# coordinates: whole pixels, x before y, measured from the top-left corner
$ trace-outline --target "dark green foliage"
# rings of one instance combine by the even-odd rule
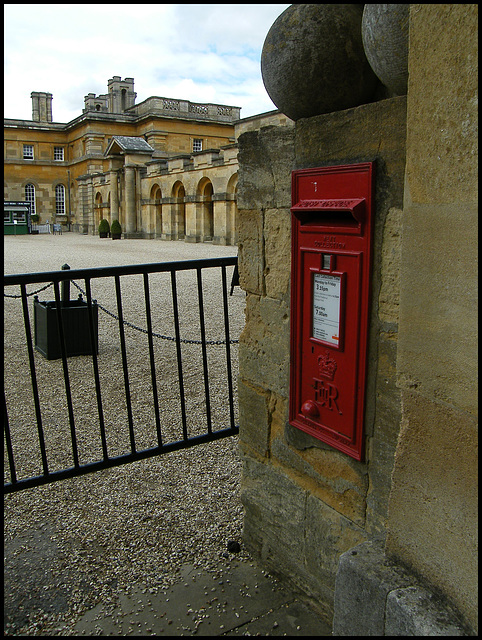
[[[111,234],[120,234],[122,231],[121,226],[118,220],[113,220],[111,227]]]
[[[99,230],[99,233],[104,233],[108,234],[110,231],[110,227],[109,222],[105,219],[101,219],[98,230]]]

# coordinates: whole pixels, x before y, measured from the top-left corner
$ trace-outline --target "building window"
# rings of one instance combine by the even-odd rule
[[[54,147],[54,160],[57,161],[63,161],[64,159],[64,148],[62,147]]]
[[[193,139],[193,152],[197,152],[202,151],[202,139]]]
[[[10,224],[14,224],[15,221],[22,223],[24,223],[27,221],[27,217],[26,211],[22,210],[21,211],[13,210],[4,210],[4,223]]]
[[[65,190],[64,185],[60,184],[55,187],[56,205],[56,215],[65,215]]]
[[[17,222],[25,223],[26,221],[26,212],[24,211],[14,211],[13,214],[13,219],[14,221],[17,220]]]
[[[27,184],[25,187],[25,199],[26,201],[31,203],[31,214],[35,214],[36,212],[35,201],[35,188],[33,184]]]
[[[29,160],[33,160],[34,158],[34,154],[33,145],[29,145],[25,144],[23,146],[23,159]]]

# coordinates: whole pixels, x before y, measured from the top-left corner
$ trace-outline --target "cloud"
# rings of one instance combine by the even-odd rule
[[[108,79],[115,75],[134,77],[138,103],[153,95],[241,106],[243,117],[275,108],[264,89],[260,71],[260,55],[263,42],[272,23],[289,5],[152,4],[148,5],[118,4],[113,11],[112,5],[10,5],[4,5],[4,24],[4,112],[6,117],[31,119],[30,91],[50,91],[53,95],[53,121],[66,122],[81,114],[86,93],[106,94]]]

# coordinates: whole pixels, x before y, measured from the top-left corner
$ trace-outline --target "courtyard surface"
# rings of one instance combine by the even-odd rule
[[[258,567],[242,544],[242,506],[238,495],[241,467],[236,436],[223,440],[5,496],[4,502],[5,568],[5,635],[329,635],[332,630],[296,595]],[[236,255],[236,247],[153,240],[113,240],[70,233],[61,235],[9,236],[4,237],[4,274],[58,270],[66,263],[73,269],[196,259]],[[19,472],[39,474],[38,441],[30,407],[32,403],[20,299],[7,296],[4,300],[5,385],[10,427],[20,452]],[[63,450],[64,408],[58,404],[62,382],[60,361],[49,361],[36,351],[35,358],[45,425],[55,462],[63,465],[69,453]],[[142,353],[144,334],[131,327],[126,333],[137,436],[150,442],[153,410],[146,398],[147,376]],[[69,358],[74,399],[79,413],[79,437],[87,460],[94,459],[98,452],[94,444],[95,410],[92,391],[85,381],[91,374],[91,356]],[[101,310],[99,314],[99,364],[103,381],[109,381],[113,400],[122,384],[122,368],[113,338],[115,319]],[[173,343],[163,340],[156,344],[156,361],[162,372],[159,389],[162,400],[163,429],[177,430],[176,401],[173,389]],[[190,423],[193,432],[202,420],[203,403],[198,391],[202,384],[195,370],[198,345],[186,345]],[[204,281],[208,339],[220,339],[219,282],[208,275]],[[213,387],[214,417],[220,427],[226,418],[222,374],[217,362],[223,350],[213,345],[208,354]],[[138,301],[143,289],[134,278],[123,286],[124,318],[135,326],[143,323]],[[195,338],[197,329],[190,315],[194,291],[191,281],[180,279],[182,335]],[[228,300],[231,338],[238,339],[244,324],[245,293],[237,286]],[[168,335],[171,327],[161,281],[152,284],[155,331]],[[122,449],[124,429],[120,409],[106,408],[108,435],[114,445]],[[92,296],[106,309],[115,312],[115,301],[108,283],[99,283]],[[51,287],[37,294],[42,301],[54,299]],[[234,378],[237,374],[237,345],[232,346]],[[20,293],[10,288],[4,292],[11,296]],[[40,287],[29,284],[28,294]],[[33,296],[29,294],[30,322]],[[71,298],[79,292],[71,285]]]

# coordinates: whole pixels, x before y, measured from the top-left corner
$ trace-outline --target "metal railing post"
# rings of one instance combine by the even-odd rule
[[[237,257],[223,258],[71,270],[68,264],[62,265],[62,271],[4,276],[4,286],[20,286],[20,295],[4,295],[11,298],[21,298],[26,342],[30,367],[30,375],[38,434],[41,466],[38,475],[27,477],[20,471],[23,458],[15,455],[19,447],[23,457],[23,439],[18,420],[9,420],[7,406],[10,401],[6,391],[4,395],[4,435],[11,478],[4,486],[5,494],[101,470],[218,440],[239,433],[239,427],[235,424],[234,383],[230,346],[240,341],[230,339],[228,299],[227,266],[236,266]],[[27,298],[51,286],[54,288],[55,301],[46,305],[55,306],[65,387],[65,401],[68,415],[62,418],[62,427],[70,427],[71,452],[74,466],[54,468],[57,454],[69,453],[68,438],[62,441],[60,450],[56,451],[51,440],[53,427],[48,420],[43,425],[41,399],[38,387]],[[117,435],[110,415],[105,419],[101,391],[102,376],[95,347],[95,335],[91,279],[114,278],[117,315],[99,305],[101,309],[118,322],[118,336],[124,376],[124,388],[128,427],[128,438],[122,438],[121,451],[110,456],[107,446],[108,438]],[[95,386],[92,404],[97,400],[102,453],[97,460],[84,462],[84,432],[78,440],[76,423],[85,428],[85,416],[78,413],[76,378],[71,381],[67,364],[64,315],[69,314],[70,298],[70,282],[82,291],[76,281],[84,279],[89,313],[88,319],[92,348],[93,375]],[[149,437],[154,436],[153,440],[145,441],[143,431],[135,434],[139,419],[133,401],[140,401],[135,394],[131,398],[125,328],[139,330],[148,335],[149,359],[155,418],[155,424],[148,424]],[[206,334],[203,268],[221,267],[222,303],[217,312],[224,315],[224,335],[212,336],[219,339],[208,340]],[[159,301],[157,284],[153,299],[155,306],[151,309],[150,274],[170,274],[173,321],[175,337],[154,332],[152,310],[157,309],[154,319],[159,320]],[[121,277],[141,274],[144,279],[144,304],[146,327],[139,327],[124,319],[123,303],[121,292]],[[177,272],[194,271],[197,275],[200,340],[192,336],[181,337],[181,319],[186,309],[183,304],[184,280],[180,278],[178,287]],[[225,345],[227,394],[218,399],[218,381],[211,382],[207,345]],[[156,365],[164,367],[164,352],[154,348],[154,337],[174,342],[177,358],[177,377],[174,370],[172,382],[163,376],[156,377]],[[187,412],[204,378],[204,397],[207,426]],[[158,392],[158,382],[169,384],[178,381],[181,419],[168,407],[170,393]],[[189,357],[188,366],[196,363],[189,383],[185,386],[183,357]],[[229,416],[218,417],[215,402],[229,403]],[[26,284],[50,283],[27,295]],[[202,362],[198,361],[193,345],[200,345],[202,352]],[[106,352],[102,360],[108,371],[111,354]],[[160,434],[165,423],[166,433]],[[188,345],[183,353],[181,345]],[[77,376],[77,367],[73,366],[73,371]],[[197,421],[191,426],[191,417]],[[14,417],[19,413],[15,406]],[[38,327],[34,318],[35,332]]]
[[[68,306],[70,299],[70,280],[64,280],[62,283],[62,305],[64,306]],[[63,270],[70,270],[70,266],[68,264],[64,264],[61,268]]]

